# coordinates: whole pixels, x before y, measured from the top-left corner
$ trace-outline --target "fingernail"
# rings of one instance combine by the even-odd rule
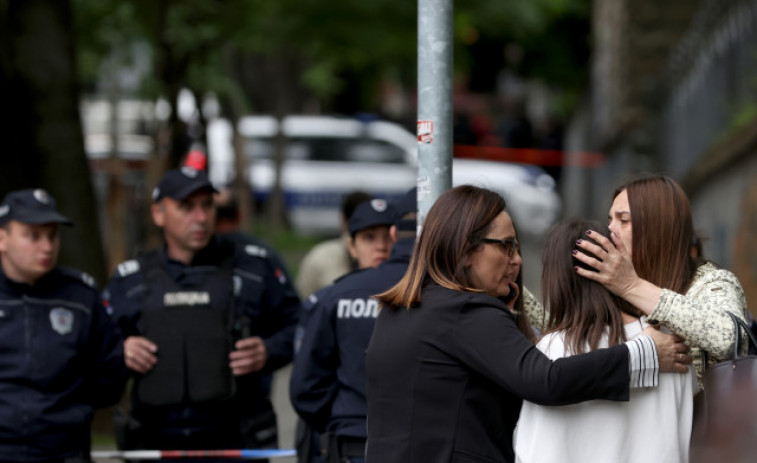
[[[582,240],[580,239],[576,241],[576,244],[579,245],[581,244]]]
[[[574,271],[578,272],[578,268],[579,270],[578,266],[574,266]]]
[[[587,235],[591,235],[592,231],[593,230],[588,230],[585,232]]]
[[[572,255],[575,255],[573,256],[577,255],[578,251],[577,250],[573,250],[572,253]]]

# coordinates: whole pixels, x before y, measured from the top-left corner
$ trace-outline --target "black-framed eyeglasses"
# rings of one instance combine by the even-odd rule
[[[519,242],[515,239],[504,239],[504,240],[488,238],[483,238],[481,242],[493,244],[498,244],[506,254],[510,257],[512,257],[514,253],[518,251],[519,247]]]

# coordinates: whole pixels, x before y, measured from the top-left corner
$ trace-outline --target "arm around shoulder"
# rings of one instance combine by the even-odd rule
[[[628,348],[624,345],[552,361],[534,346],[518,329],[512,316],[504,310],[493,307],[471,307],[462,312],[456,321],[452,336],[455,340],[455,355],[468,367],[490,379],[507,391],[527,400],[544,405],[558,405],[575,403],[590,399],[629,400],[629,361]]]

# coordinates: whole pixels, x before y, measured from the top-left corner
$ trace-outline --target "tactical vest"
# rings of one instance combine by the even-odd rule
[[[137,380],[136,385],[139,401],[149,405],[171,405],[189,402],[193,403],[231,399],[235,392],[235,381],[229,366],[229,355],[233,346],[231,327],[234,322],[233,247],[219,266],[207,271],[201,282],[195,285],[177,285],[167,272],[158,252],[149,253],[140,258],[144,271],[144,279],[147,290],[144,294],[141,316],[141,327],[143,335],[158,345],[158,362],[152,370]]]

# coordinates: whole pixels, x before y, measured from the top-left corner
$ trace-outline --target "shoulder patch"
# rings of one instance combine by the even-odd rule
[[[140,270],[140,265],[138,260],[134,259],[123,262],[118,265],[117,269],[118,273],[121,277],[125,277],[135,273]]]
[[[268,253],[266,249],[260,246],[250,244],[245,246],[245,250],[246,254],[253,256],[261,257],[266,258]]]
[[[77,269],[65,266],[59,266],[58,269],[61,275],[66,278],[70,279],[83,284],[91,289],[98,291],[97,283],[94,278],[90,275]]]
[[[97,287],[95,279],[90,275],[84,272],[81,272],[80,277],[83,282],[87,285],[93,288],[97,289]]]

